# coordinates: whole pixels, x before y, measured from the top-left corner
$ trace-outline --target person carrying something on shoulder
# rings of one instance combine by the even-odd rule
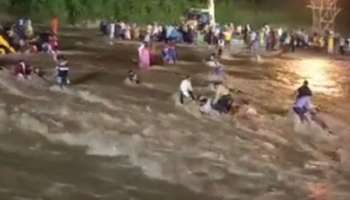
[[[183,80],[182,81],[180,85],[180,102],[183,106],[184,102],[184,98],[192,98],[190,99],[195,100],[195,97],[194,97],[192,85],[191,78],[190,76],[185,76],[187,77]]]

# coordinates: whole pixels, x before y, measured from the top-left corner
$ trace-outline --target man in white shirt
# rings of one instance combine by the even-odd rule
[[[110,25],[109,30],[109,35],[110,39],[114,39],[115,38],[115,34],[116,26],[114,22],[110,23],[109,27]]]
[[[180,85],[180,103],[183,104],[184,104],[184,100],[185,96],[187,98],[192,98],[190,99],[195,100],[195,98],[193,94],[193,90],[191,81],[191,77],[189,76],[188,76],[183,80],[182,81]]]

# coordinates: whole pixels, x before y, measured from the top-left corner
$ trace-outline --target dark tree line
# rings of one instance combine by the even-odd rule
[[[206,7],[207,0],[0,0],[0,7],[3,13],[5,9],[9,13],[16,16],[28,16],[40,21],[50,20],[51,17],[57,15],[65,22],[74,23],[86,20],[92,20],[104,18],[111,19],[116,19],[139,22],[149,22],[153,21],[164,22],[171,22],[178,21],[188,8],[195,7]],[[230,18],[239,18],[251,20],[251,16],[250,10],[255,11],[263,7],[273,6],[284,1],[284,5],[286,0],[216,0],[218,19],[222,21],[236,20]],[[242,6],[249,12],[240,14]],[[234,16],[232,13],[236,13]]]

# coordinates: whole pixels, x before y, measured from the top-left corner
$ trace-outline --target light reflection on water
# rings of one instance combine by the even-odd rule
[[[333,62],[327,59],[323,58],[307,58],[309,59],[304,59],[291,62],[287,65],[287,69],[289,73],[296,75],[295,80],[293,81],[288,81],[291,87],[296,88],[301,85],[304,80],[308,80],[311,88],[315,92],[323,93],[324,94],[334,96],[342,96],[344,92],[343,91],[341,83],[339,82],[341,78],[338,72],[338,66]],[[279,74],[283,80],[289,79],[289,77],[287,78],[284,76],[290,76],[290,74]]]

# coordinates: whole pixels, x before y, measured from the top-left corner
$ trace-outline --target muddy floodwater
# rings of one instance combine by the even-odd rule
[[[241,200],[350,200],[350,59],[329,57],[312,52],[300,52],[267,58],[258,63],[248,58],[227,56],[221,61],[225,66],[229,87],[239,92],[234,94],[234,99],[247,99],[258,114],[251,116],[223,116],[214,118],[201,115],[196,105],[190,103],[184,107],[176,105],[175,99],[181,79],[188,74],[192,76],[195,94],[212,94],[208,87],[212,70],[202,62],[208,54],[208,47],[179,46],[179,63],[172,66],[156,65],[149,71],[139,71],[136,62],[137,43],[131,42],[110,41],[98,35],[96,30],[66,30],[61,38],[65,54],[71,66],[71,86],[62,91],[54,83],[54,64],[47,55],[24,55],[25,59],[44,70],[45,78],[34,77],[31,81],[17,81],[9,71],[19,55],[0,58],[0,63],[3,68],[0,73],[0,199],[13,200],[163,200],[207,200],[218,199]],[[318,106],[322,117],[332,131],[332,135],[313,124],[301,124],[296,122],[290,109],[295,99],[294,92],[306,78],[314,93],[314,104]],[[133,69],[140,74],[142,82],[141,86],[133,86],[124,82],[128,69]]]

